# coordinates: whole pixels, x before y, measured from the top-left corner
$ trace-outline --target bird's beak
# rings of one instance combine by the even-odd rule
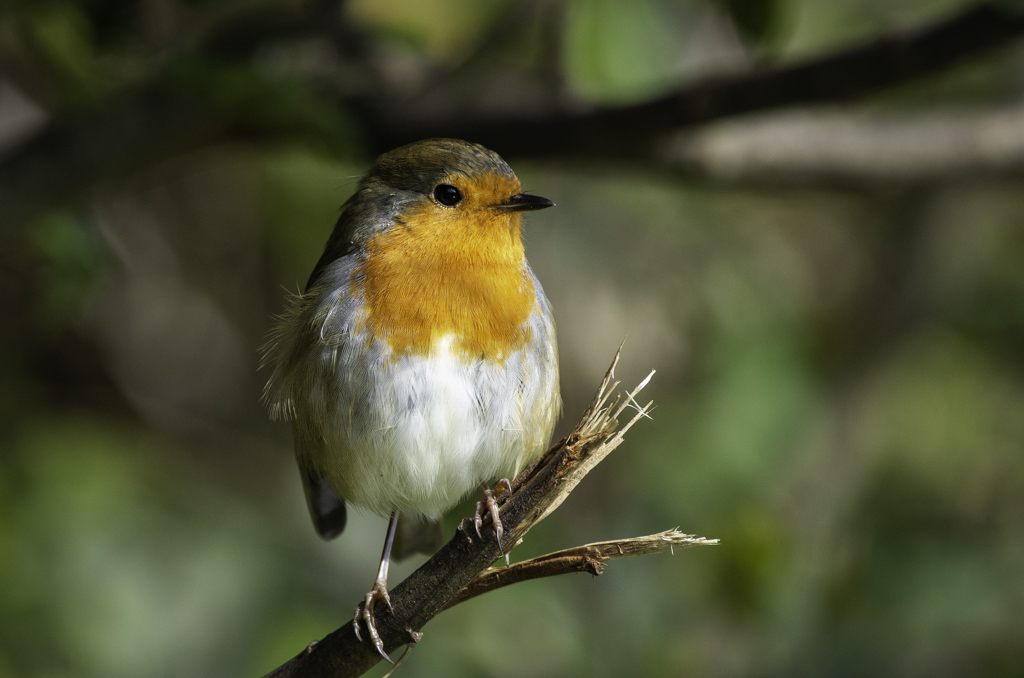
[[[509,212],[530,211],[542,209],[555,206],[555,203],[549,199],[539,196],[522,193],[520,193],[510,197],[507,201],[492,206],[501,211]]]

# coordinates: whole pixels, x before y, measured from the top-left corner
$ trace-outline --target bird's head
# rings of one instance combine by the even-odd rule
[[[479,145],[455,139],[429,139],[404,146],[381,155],[363,179],[349,206],[358,212],[366,212],[364,217],[358,218],[354,234],[356,240],[368,239],[384,228],[399,225],[427,229],[456,238],[471,237],[480,229],[485,232],[497,229],[518,234],[522,212],[547,208],[555,204],[549,199],[524,193],[514,172],[497,154]]]

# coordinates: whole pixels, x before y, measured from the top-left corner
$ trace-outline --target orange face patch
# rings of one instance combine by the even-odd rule
[[[454,174],[444,181],[458,187],[464,199],[454,207],[445,207],[429,199],[401,217],[399,222],[367,243],[365,261],[353,274],[353,282],[362,281],[366,310],[365,324],[373,335],[388,342],[395,355],[426,355],[435,343],[449,335],[454,340],[451,348],[467,360],[486,358],[503,360],[511,353],[522,348],[531,337],[530,328],[524,326],[535,306],[535,292],[531,279],[526,275],[524,251],[521,239],[521,214],[493,209],[521,190],[518,181],[494,173],[472,178]]]

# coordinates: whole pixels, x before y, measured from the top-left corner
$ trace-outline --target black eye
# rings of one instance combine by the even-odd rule
[[[450,207],[454,206],[460,202],[463,197],[459,189],[452,185],[448,184],[439,184],[434,190],[433,194],[436,200],[442,205]]]

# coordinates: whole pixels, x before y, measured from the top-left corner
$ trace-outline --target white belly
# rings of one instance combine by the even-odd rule
[[[318,435],[298,437],[298,454],[304,454],[345,500],[378,513],[417,513],[436,518],[485,481],[513,476],[544,451],[560,407],[553,329],[548,343],[544,326],[528,347],[507,357],[503,363],[479,360],[468,361],[449,352],[451,341],[441,340],[429,356],[405,356],[391,364],[386,347],[351,342],[352,349],[339,348],[332,393],[322,392],[319,407],[299,409],[324,414],[322,421],[297,422],[299,429]]]

